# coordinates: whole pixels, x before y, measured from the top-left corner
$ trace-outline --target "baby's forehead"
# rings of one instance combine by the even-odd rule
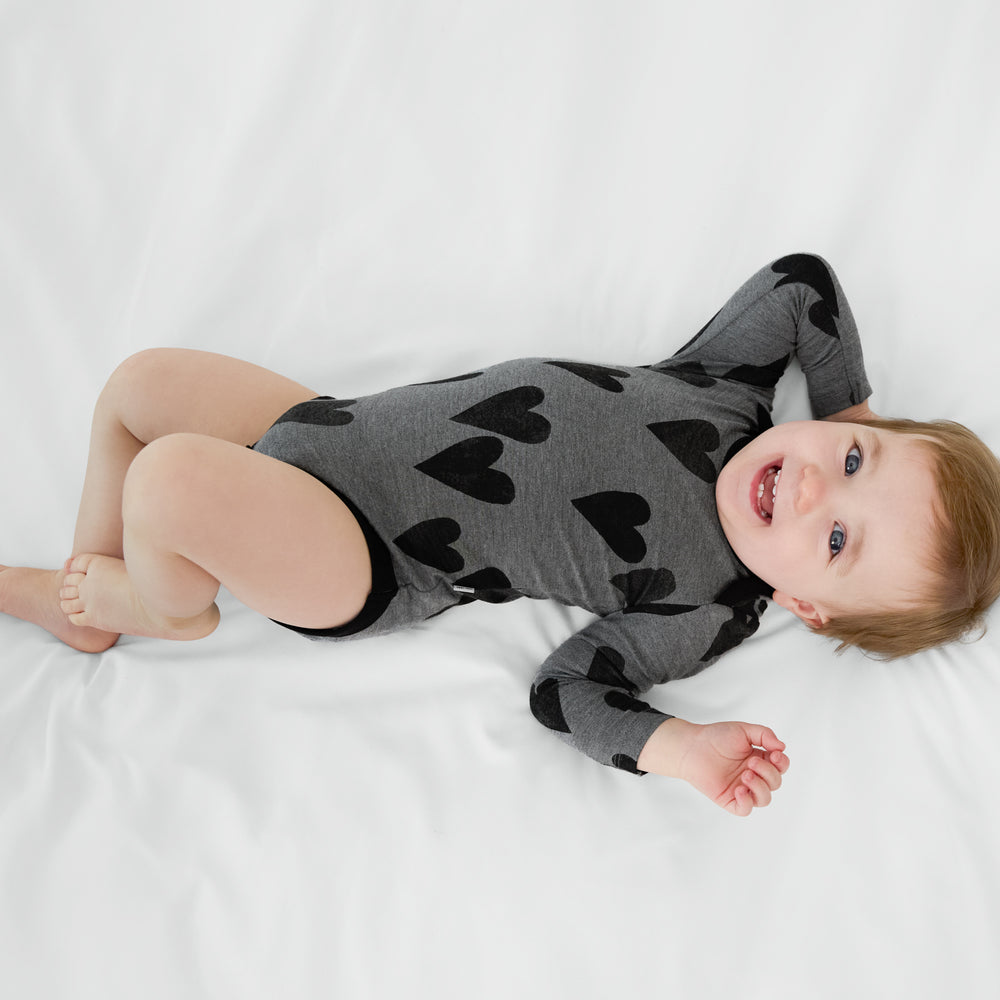
[[[937,442],[924,435],[881,429],[874,429],[878,437],[880,458],[888,462],[894,475],[923,480],[930,483],[936,495],[942,483],[942,468],[944,460]]]
[[[942,513],[940,490],[944,484],[939,474],[940,455],[923,437],[890,431],[881,431],[880,465],[883,482],[879,494],[882,509],[871,512],[872,520],[867,527],[873,565],[880,568],[886,593],[895,593],[896,599],[889,599],[886,604],[909,603],[927,592],[933,581],[933,567],[942,530]]]

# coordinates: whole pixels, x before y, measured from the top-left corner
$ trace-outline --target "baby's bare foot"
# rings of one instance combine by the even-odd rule
[[[73,625],[61,610],[59,592],[63,584],[64,570],[45,570],[32,568],[0,566],[0,611],[40,626],[73,648],[86,652],[103,652],[118,640],[118,633]]]
[[[74,558],[69,565],[60,593],[62,610],[74,626],[85,626],[124,634],[181,640],[191,640],[205,637],[215,629],[219,620],[219,611],[215,604],[193,618],[177,619],[155,614],[147,609],[135,591],[122,560],[104,555],[84,554]]]

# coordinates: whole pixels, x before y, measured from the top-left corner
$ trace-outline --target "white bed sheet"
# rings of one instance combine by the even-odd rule
[[[818,251],[836,266],[861,326],[878,412],[963,420],[1000,448],[996,298],[1000,116],[1000,8],[989,0],[714,3],[343,0],[8,0],[0,4],[0,452],[0,560],[54,566],[68,554],[93,402],[106,375],[129,353],[154,345],[194,346],[250,358],[332,394],[352,395],[534,353],[642,364],[670,355],[763,262],[790,251]],[[687,998],[995,997],[1000,965],[1000,803],[996,746],[1000,619],[985,640],[882,666],[852,652],[839,657],[776,607],[756,635],[701,676],[654,691],[655,705],[698,722],[732,718],[769,723],[788,744],[792,767],[773,805],[745,821],[730,817],[681,784],[604,769],[564,746],[530,717],[526,696],[536,665],[588,615],[539,601],[457,610],[409,634],[350,645],[313,644],[281,630],[223,595],[224,624],[206,641],[182,646],[128,638],[100,657],[77,654],[27,624],[0,618],[0,990],[19,1000],[158,998],[597,998],[658,995]],[[802,380],[782,388],[779,416],[804,414]]]

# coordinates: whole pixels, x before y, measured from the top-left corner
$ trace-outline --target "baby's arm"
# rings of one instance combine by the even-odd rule
[[[792,355],[797,356],[806,379],[814,416],[825,419],[864,403],[870,394],[859,336],[851,309],[833,269],[823,259],[811,254],[791,254],[763,268],[746,281],[703,329],[671,358],[652,367],[711,386],[713,379],[744,384],[770,411],[777,382]]]
[[[738,816],[748,816],[754,807],[767,806],[789,766],[784,743],[767,727],[739,722],[727,722],[699,725],[677,718],[671,718],[661,723],[647,742],[638,760],[639,769],[685,780],[719,806]]]
[[[737,815],[747,815],[753,807],[766,805],[788,763],[783,744],[767,727],[736,722],[699,726],[665,714],[635,697],[656,684],[693,675],[757,629],[757,618],[752,603],[735,607],[718,604],[690,607],[657,603],[633,608],[602,617],[558,647],[542,665],[531,691],[531,709],[536,718],[570,745],[603,764],[640,774],[650,772],[683,778],[722,807]]]

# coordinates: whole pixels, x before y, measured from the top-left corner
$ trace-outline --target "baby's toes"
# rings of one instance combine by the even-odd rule
[[[68,566],[69,575],[85,575],[87,572],[91,563],[95,557],[94,554],[86,553],[72,558]]]
[[[76,596],[72,597],[63,597],[60,601],[60,606],[63,613],[68,616],[81,613],[85,610],[85,604]]]
[[[85,578],[79,574],[66,576],[59,592],[60,606],[64,614],[69,615],[84,611],[84,602],[80,599],[79,582]]]

